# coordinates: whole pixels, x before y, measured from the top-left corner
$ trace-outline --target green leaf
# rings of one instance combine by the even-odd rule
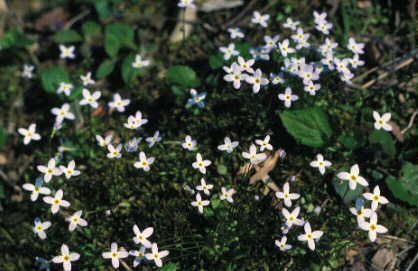
[[[114,23],[106,26],[105,41],[105,49],[109,56],[114,57],[116,56],[121,48],[124,47],[135,49],[134,36],[134,28],[126,24],[120,23]]]
[[[111,14],[111,10],[109,6],[109,2],[107,1],[95,1],[95,6],[97,13],[98,13],[101,20],[108,18]]]
[[[361,196],[363,192],[363,187],[360,185],[356,185],[356,189],[352,190],[349,188],[348,181],[343,181],[338,179],[334,181],[333,180],[333,184],[334,188],[339,196],[341,197],[344,202],[344,203],[348,204],[356,199]]]
[[[217,69],[223,66],[224,62],[223,56],[222,55],[218,53],[219,54],[211,55],[209,58],[209,64],[212,69]]]
[[[84,36],[88,37],[92,37],[100,34],[101,30],[101,26],[97,23],[94,21],[86,21],[82,26],[82,31],[84,35]]]
[[[13,30],[6,32],[0,41],[0,48],[3,49],[7,49],[13,47],[24,47],[32,44],[33,42],[32,40],[27,37],[24,33],[18,30]]]
[[[70,80],[69,75],[65,69],[65,68],[59,66],[55,66],[41,71],[41,80],[43,88],[48,92],[54,93],[57,89],[58,88],[60,83],[63,82],[70,82]]]
[[[159,270],[164,271],[176,271],[177,269],[177,267],[175,263],[170,263],[166,264]]]
[[[418,206],[418,198],[415,197],[407,190],[405,188],[396,178],[392,176],[388,176],[385,180],[386,183],[388,187],[391,191],[394,196],[400,200],[407,202],[409,204],[413,205]]]
[[[81,35],[78,32],[74,30],[66,30],[64,31],[58,32],[53,36],[53,40],[58,43],[66,43],[81,42],[83,39]]]
[[[329,122],[327,114],[321,109],[316,107],[298,110],[288,110],[280,113],[280,117],[283,124],[288,132],[299,142],[305,145],[313,147],[319,147],[323,146],[326,142],[332,135],[333,132]]]
[[[129,83],[133,81],[137,76],[143,74],[144,70],[145,69],[141,69],[135,68],[132,66],[133,61],[134,63],[135,55],[131,54],[124,59],[124,60],[122,64],[122,70],[121,68],[122,77],[125,83]]]
[[[114,60],[106,59],[108,60],[104,60],[99,66],[96,72],[96,77],[99,79],[103,78],[107,76],[113,72],[115,65],[116,62]]]
[[[228,172],[228,170],[226,166],[224,165],[218,165],[217,168],[217,172],[221,175],[226,175]]]
[[[2,127],[0,127],[0,150],[2,150],[5,146],[7,142],[7,136],[8,138],[7,131]]]
[[[171,67],[168,71],[166,76],[169,82],[177,84],[187,88],[191,88],[198,87],[200,84],[200,80],[197,76],[196,72],[191,68],[187,66],[181,65],[178,65]]]
[[[376,144],[380,146],[385,153],[392,157],[396,154],[396,149],[395,142],[389,133],[382,130],[375,130],[370,134],[369,138],[369,142],[372,144]]]

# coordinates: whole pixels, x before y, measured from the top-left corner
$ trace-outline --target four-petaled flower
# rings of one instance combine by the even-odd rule
[[[323,232],[321,231],[313,231],[312,232],[311,227],[309,222],[306,222],[304,226],[305,234],[302,234],[298,236],[298,240],[301,241],[307,242],[308,243],[308,247],[312,250],[315,250],[315,240],[319,240],[323,234]]]
[[[264,151],[265,149],[268,150],[272,151],[273,150],[273,146],[270,143],[270,135],[267,135],[263,140],[257,139],[255,141],[256,144],[260,146],[260,151]]]
[[[255,145],[253,144],[252,144],[249,149],[249,152],[242,152],[242,156],[247,159],[249,159],[251,164],[257,164],[263,161],[267,158],[267,155],[264,153],[257,153],[257,149]]]
[[[134,243],[137,244],[142,244],[144,247],[149,248],[151,247],[151,242],[147,239],[153,234],[154,230],[152,227],[145,228],[142,232],[137,225],[134,225],[133,227],[133,231],[135,235],[133,238]]]
[[[63,265],[64,271],[70,271],[72,267],[71,262],[76,261],[80,258],[80,254],[74,252],[70,252],[68,247],[66,244],[62,244],[61,249],[61,255],[55,257],[51,260],[55,263],[62,263]]]
[[[33,140],[37,141],[41,139],[41,138],[40,134],[36,133],[36,125],[37,124],[33,123],[29,125],[28,129],[23,128],[19,128],[18,130],[19,134],[20,134],[24,137],[23,140],[24,145],[26,145],[30,143]]]
[[[63,45],[59,45],[60,53],[60,58],[62,59],[66,59],[66,58],[70,59],[74,59],[75,57],[75,46],[69,46],[67,47]]]
[[[71,92],[74,87],[73,85],[69,83],[61,82],[58,89],[57,88],[57,92],[58,94],[63,93],[67,96],[70,96]]]
[[[204,178],[201,178],[201,184],[197,186],[196,185],[196,190],[201,191],[203,191],[205,195],[210,195],[210,191],[213,187],[213,185],[211,184],[207,184]]]
[[[122,99],[120,95],[120,94],[117,93],[113,95],[113,101],[109,102],[108,104],[111,109],[115,109],[119,112],[123,112],[125,111],[125,107],[130,104],[130,100],[128,99]]]
[[[36,218],[34,222],[33,232],[42,240],[46,239],[47,235],[46,236],[45,230],[49,228],[51,226],[51,222],[49,221],[42,222],[39,218]]]
[[[130,250],[129,253],[130,255],[135,257],[133,263],[133,267],[137,267],[145,258],[145,252],[146,248],[143,246],[138,250]]]
[[[80,171],[75,169],[75,161],[73,160],[69,162],[67,167],[61,165],[60,168],[59,166],[61,172],[65,174],[66,179],[68,179],[72,177],[72,176],[76,176],[80,175]]]
[[[146,59],[142,59],[144,58],[140,55],[138,53],[135,57],[135,59],[133,63],[132,62],[132,67],[135,68],[139,69],[144,67],[148,67],[150,65],[150,61]]]
[[[81,218],[82,212],[82,210],[78,210],[69,217],[65,219],[69,222],[69,231],[74,231],[77,227],[78,226],[84,227],[88,225],[88,223],[85,219]]]
[[[388,199],[380,194],[380,189],[378,185],[374,187],[373,193],[369,193],[369,192],[363,194],[364,198],[373,202],[371,204],[371,209],[374,211],[376,211],[378,207],[379,204],[385,204],[389,203]]]
[[[120,144],[115,147],[111,144],[108,144],[107,147],[108,151],[107,156],[109,159],[117,159],[121,158],[122,154],[121,153],[122,145]]]
[[[169,255],[169,251],[165,250],[161,251],[158,250],[158,247],[156,243],[153,243],[151,249],[151,253],[149,253],[145,254],[145,256],[148,260],[152,261],[153,260],[157,267],[162,267],[163,264],[161,259]]]
[[[290,183],[286,182],[283,187],[283,192],[278,191],[275,194],[278,199],[283,199],[284,201],[285,206],[290,207],[292,206],[292,200],[295,200],[299,198],[300,196],[299,194],[295,193],[290,193],[289,190],[289,184]]]
[[[196,141],[192,139],[190,135],[188,135],[185,137],[185,141],[182,143],[182,147],[187,150],[192,151],[196,149],[197,147],[196,148],[197,143]]]
[[[140,161],[136,161],[134,164],[134,167],[140,169],[142,169],[147,172],[148,171],[150,170],[150,166],[152,165],[156,158],[152,157],[147,158],[144,152],[140,152],[139,157]]]
[[[282,240],[275,240],[275,244],[281,251],[285,251],[291,249],[292,247],[291,245],[287,244],[287,238],[288,237],[284,236],[280,239]]]
[[[360,172],[358,164],[356,164],[352,166],[350,170],[350,173],[346,172],[341,172],[337,174],[337,177],[343,180],[345,180],[349,181],[349,186],[351,190],[355,190],[357,185],[357,183],[363,186],[368,186],[368,182],[361,176],[360,175],[359,176]]]
[[[71,204],[67,201],[62,199],[63,197],[63,191],[64,190],[60,189],[55,193],[54,197],[48,196],[43,197],[43,201],[46,203],[51,205],[51,211],[53,214],[57,213],[60,209],[61,205],[63,207],[69,207],[70,205]]]
[[[296,101],[300,98],[297,95],[293,94],[291,88],[289,87],[287,87],[284,93],[280,93],[278,96],[278,98],[284,102],[285,106],[285,107],[290,108],[292,104],[292,102]]]
[[[51,113],[52,111],[52,114],[56,115],[56,121],[60,123],[64,121],[64,119],[74,120],[75,118],[74,114],[70,111],[70,106],[68,103],[64,103],[61,107],[62,108],[52,108]]]
[[[200,153],[197,153],[196,156],[196,161],[192,164],[193,168],[198,169],[202,174],[206,174],[206,167],[207,167],[212,164],[210,160],[203,160],[203,159]]]
[[[83,98],[80,102],[79,104],[82,105],[89,105],[93,108],[97,108],[98,107],[98,103],[97,100],[101,97],[101,93],[100,91],[96,91],[91,94],[89,90],[84,88],[83,88],[82,92]]]
[[[285,223],[288,228],[290,228],[294,225],[300,226],[304,224],[303,220],[299,219],[298,216],[300,212],[300,207],[296,207],[292,212],[290,212],[285,208],[282,209],[282,213],[286,220],[286,222]]]
[[[191,202],[191,205],[197,208],[198,208],[199,213],[203,213],[203,209],[204,207],[209,205],[210,203],[210,201],[208,200],[202,200],[200,193],[197,193],[196,196],[196,201]]]
[[[373,116],[375,120],[374,127],[378,130],[383,129],[387,131],[391,131],[392,130],[392,126],[388,123],[390,121],[391,117],[391,113],[384,113],[381,117],[380,115],[377,111],[373,111]]]
[[[261,87],[266,85],[270,82],[269,81],[265,76],[264,78],[260,69],[257,69],[253,75],[250,75],[246,76],[246,82],[252,85],[253,85],[252,88],[253,93],[257,93],[260,91]]]
[[[39,194],[44,195],[48,195],[52,192],[51,191],[49,188],[41,186],[43,185],[43,178],[41,177],[39,178],[37,178],[34,185],[30,183],[26,183],[22,186],[25,190],[30,191],[32,192],[30,197],[32,201],[36,201],[38,198]]]
[[[254,11],[252,16],[251,21],[253,24],[258,24],[264,28],[268,27],[267,26],[267,24],[270,18],[270,15],[266,14],[263,14],[263,15],[258,11]]]
[[[311,162],[310,161],[310,166],[316,168],[318,168],[320,173],[323,175],[325,174],[326,168],[331,166],[332,164],[330,161],[324,160],[324,158],[322,154],[317,154],[316,159],[317,157],[317,159]]]
[[[360,221],[359,226],[362,229],[366,231],[368,231],[369,238],[373,243],[376,239],[377,235],[377,233],[385,233],[388,231],[387,228],[382,225],[377,224],[377,214],[373,212],[370,217],[370,218],[369,222],[368,222],[364,220]]]
[[[225,137],[224,140],[224,144],[219,145],[217,148],[221,151],[227,151],[225,152],[230,153],[238,146],[239,142],[237,141],[230,141],[232,140],[228,137]]]
[[[62,173],[60,169],[56,166],[56,160],[53,158],[49,160],[47,166],[42,165],[38,165],[37,167],[38,171],[39,171],[44,174],[43,180],[47,183],[51,180],[53,176],[60,176]]]
[[[221,190],[221,194],[220,199],[222,200],[226,200],[231,203],[234,203],[233,196],[236,192],[236,190],[232,188],[228,189],[224,187],[222,187]]]
[[[127,251],[120,249],[119,251],[117,243],[113,242],[111,245],[111,250],[108,252],[104,252],[102,253],[102,257],[105,259],[111,259],[112,263],[112,266],[115,268],[119,268],[119,264],[120,264],[119,260],[125,258],[129,256],[129,254]]]

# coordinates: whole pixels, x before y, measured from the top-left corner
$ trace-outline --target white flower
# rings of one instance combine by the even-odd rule
[[[319,31],[326,35],[329,35],[330,31],[332,28],[333,24],[329,22],[325,21],[321,22],[320,22],[315,25],[315,28]]]
[[[71,92],[72,91],[74,87],[73,85],[69,83],[61,82],[58,89],[57,88],[57,92],[58,94],[63,93],[67,96],[70,96]]]
[[[302,64],[299,66],[301,66],[299,71],[298,73],[299,77],[303,79],[303,83],[306,85],[312,82],[312,80],[318,80],[319,78],[319,73],[316,71],[314,71],[314,66],[310,64]]]
[[[35,68],[36,67],[32,65],[28,65],[27,64],[23,65],[22,77],[30,79],[33,77],[33,72]]]
[[[84,227],[88,225],[88,223],[85,219],[81,218],[82,212],[82,210],[79,210],[71,215],[70,217],[66,218],[66,222],[67,220],[69,223],[69,231],[73,231],[78,227],[76,226],[80,226]]]
[[[207,184],[204,178],[201,178],[201,185],[196,186],[196,190],[201,191],[203,191],[205,195],[210,195],[210,190],[213,189],[213,185],[211,184]]]
[[[363,54],[364,52],[364,43],[355,43],[357,42],[353,39],[355,38],[349,38],[348,44],[347,47],[350,50],[355,54]]]
[[[180,0],[178,3],[178,7],[185,8],[194,8],[196,7],[194,3],[194,0]]]
[[[390,131],[392,130],[392,126],[388,123],[390,121],[391,117],[391,113],[384,113],[381,117],[380,115],[377,111],[373,111],[373,116],[375,120],[375,121],[374,125],[375,129],[379,130],[383,128],[386,131]]]
[[[24,137],[23,140],[24,145],[26,145],[30,143],[33,140],[37,141],[41,139],[41,138],[40,134],[36,133],[36,125],[37,124],[33,123],[29,125],[28,129],[23,128],[19,128],[18,130],[19,134],[20,134]]]
[[[254,69],[251,67],[254,65],[255,61],[254,59],[250,59],[246,61],[243,57],[239,56],[238,58],[238,62],[239,66],[241,69],[241,71],[244,71],[252,74],[253,72],[254,74]]]
[[[94,85],[95,83],[95,81],[90,77],[92,76],[91,72],[88,72],[85,76],[81,75],[80,78],[82,81],[83,86]]]
[[[236,28],[228,28],[228,32],[230,33],[230,38],[233,39],[239,39],[244,38],[244,33],[240,30],[242,29]]]
[[[221,194],[220,199],[222,200],[226,200],[231,203],[234,203],[233,196],[236,192],[236,190],[232,188],[230,189],[228,189],[224,187],[222,187],[221,190]]]
[[[283,57],[287,57],[288,54],[296,52],[295,51],[295,49],[290,47],[289,46],[289,41],[290,40],[286,39],[284,41],[280,43],[279,41],[279,48],[281,53]]]
[[[133,238],[134,243],[137,244],[142,244],[144,247],[149,248],[151,247],[151,242],[147,239],[153,234],[154,230],[152,227],[145,228],[142,232],[136,224],[133,227],[133,231],[135,236]]]
[[[345,74],[343,73],[348,73],[350,72],[348,68],[349,63],[349,59],[345,59],[347,58],[341,60],[341,59],[334,57],[334,63],[335,67],[340,73]]]
[[[148,137],[146,138],[146,142],[150,145],[147,145],[151,148],[158,142],[160,142],[162,138],[161,139],[159,131],[156,131],[152,137]]]
[[[358,66],[362,66],[366,63],[364,61],[360,60],[359,56],[360,55],[356,54],[351,58],[350,57],[349,61],[352,67],[355,68],[360,67]]]
[[[318,168],[320,173],[323,175],[325,174],[326,168],[331,166],[332,164],[330,161],[324,160],[324,158],[322,154],[317,154],[316,159],[317,160],[312,161],[310,164],[311,167]]]
[[[285,224],[289,229],[294,225],[300,226],[304,224],[303,220],[302,220],[298,218],[300,211],[300,207],[296,207],[292,212],[290,212],[285,208],[282,209],[282,213],[286,220]]]
[[[107,146],[108,152],[107,157],[110,159],[114,159],[114,158],[118,159],[121,158],[122,154],[121,153],[122,145],[120,144],[115,147],[111,144],[108,144]]]
[[[227,151],[225,152],[230,153],[238,146],[239,142],[237,141],[230,141],[232,140],[228,137],[225,137],[224,140],[224,144],[222,144],[218,146],[218,150],[223,151]]]
[[[113,137],[113,136],[114,135],[110,134],[108,135],[104,138],[101,136],[100,135],[96,135],[96,140],[98,141],[98,145],[101,147],[105,147],[110,144]]]
[[[277,47],[277,43],[279,40],[279,35],[276,35],[273,37],[267,35],[263,37],[265,42],[264,49],[268,52],[269,52]]]
[[[254,11],[252,16],[251,21],[253,24],[258,24],[263,27],[266,28],[269,20],[270,19],[270,15],[266,14],[260,14],[260,12],[256,11]]]
[[[95,91],[95,92],[91,94],[89,90],[84,88],[83,88],[82,92],[83,98],[80,102],[79,104],[82,105],[89,105],[93,108],[97,108],[98,107],[98,103],[97,101],[101,96],[101,92],[99,91]]]
[[[223,54],[223,56],[224,60],[228,60],[233,56],[239,55],[239,50],[238,52],[235,48],[235,44],[231,43],[226,47],[220,47],[219,49]]]
[[[198,169],[202,174],[206,174],[206,167],[207,167],[212,164],[210,160],[203,160],[203,159],[200,153],[197,153],[196,156],[196,161],[193,163],[192,164],[193,168]]]
[[[58,167],[56,167],[56,162],[54,158],[53,158],[49,160],[47,166],[42,165],[38,165],[37,167],[38,171],[39,171],[44,174],[44,180],[47,184],[50,181],[53,176],[60,176],[62,173]]]
[[[304,89],[304,90],[310,94],[310,95],[315,96],[317,91],[320,90],[320,84],[315,84],[311,81],[309,81],[308,84],[305,84]]]
[[[128,99],[122,99],[120,95],[120,94],[117,93],[113,95],[113,101],[109,102],[108,104],[111,109],[115,109],[119,112],[123,112],[125,111],[125,107],[130,104],[130,100]]]
[[[280,84],[284,82],[284,79],[279,75],[271,73],[270,76],[270,80],[273,85],[275,85]]]
[[[229,82],[233,82],[233,86],[235,89],[239,89],[241,86],[241,81],[245,80],[246,79],[248,75],[242,73],[242,68],[235,63],[233,63],[230,70],[229,70],[228,74],[227,74],[223,77],[225,81]]]
[[[250,75],[246,76],[246,82],[253,85],[252,89],[253,91],[253,93],[258,93],[260,90],[261,86],[264,86],[268,84],[269,82],[269,80],[267,78],[263,77],[262,73],[260,69],[257,69],[253,75]]]
[[[132,62],[132,67],[139,69],[144,67],[148,67],[150,65],[150,61],[146,59],[143,59],[141,55],[137,54],[135,57],[135,59],[133,63]]]
[[[130,250],[129,253],[130,255],[135,257],[133,263],[133,267],[137,267],[145,258],[145,252],[146,248],[143,246],[139,249],[141,250]]]
[[[373,212],[371,209],[366,208],[362,207],[359,209],[358,209],[354,207],[349,208],[349,209],[352,214],[356,216],[358,225],[360,225],[360,222],[365,220],[363,219],[365,218],[370,218]]]
[[[23,189],[33,192],[31,194],[31,201],[36,201],[38,198],[39,194],[44,195],[48,195],[52,192],[51,191],[49,188],[45,187],[42,186],[43,182],[43,181],[38,182],[38,179],[35,184],[35,185],[28,183],[23,184]]]
[[[124,124],[125,127],[129,129],[133,129],[134,130],[139,128],[149,122],[148,121],[148,120],[144,118],[142,118],[142,114],[141,111],[137,111],[135,115],[132,115],[128,117],[127,123]]]
[[[51,226],[51,222],[49,221],[47,221],[43,222],[38,219],[35,219],[34,224],[35,224],[33,228],[33,232],[42,240],[46,239],[47,237],[45,230],[46,230]]]
[[[60,53],[60,58],[62,59],[66,59],[66,58],[70,59],[74,59],[75,57],[75,46],[69,46],[67,47],[63,45],[59,45]]]
[[[300,196],[299,194],[295,193],[290,193],[289,190],[289,184],[290,183],[286,182],[283,187],[283,192],[276,192],[275,194],[278,199],[283,199],[284,201],[285,206],[290,207],[292,206],[292,200],[295,200],[299,198]]]
[[[80,171],[75,169],[75,161],[73,160],[69,162],[67,167],[63,166],[61,166],[59,167],[62,173],[64,173],[67,180],[68,179],[72,177],[72,176],[76,176],[80,175]]]
[[[142,169],[147,172],[148,171],[150,170],[150,165],[156,160],[154,159],[156,158],[152,157],[147,158],[144,152],[140,152],[139,157],[140,161],[137,161],[134,163],[134,167],[140,169]]]
[[[63,191],[64,190],[60,189],[55,193],[54,197],[48,196],[43,197],[43,201],[46,203],[51,205],[51,211],[53,214],[57,213],[60,209],[61,206],[66,208],[70,206],[70,203],[67,201],[62,199],[63,197]]]
[[[351,190],[355,190],[358,183],[363,186],[368,186],[368,182],[362,177],[359,174],[360,172],[358,164],[356,164],[352,166],[350,170],[350,173],[346,172],[341,172],[337,174],[337,177],[343,180],[345,180],[349,181],[349,186]]]
[[[305,234],[302,234],[298,236],[298,240],[301,241],[307,241],[308,245],[308,246],[311,250],[315,250],[315,240],[319,240],[323,234],[323,232],[321,231],[313,231],[312,233],[311,227],[309,222],[306,222],[304,226]]]
[[[120,265],[119,259],[121,259],[125,258],[129,256],[129,254],[127,251],[120,249],[122,250],[118,250],[118,246],[117,243],[113,242],[111,245],[111,250],[108,252],[104,252],[102,253],[102,257],[105,259],[111,259],[112,263],[112,266],[115,268],[119,268],[119,263]]]
[[[261,140],[259,139],[255,140],[256,144],[258,144],[260,147],[260,151],[264,151],[266,149],[271,151],[272,149],[273,151],[273,146],[269,143],[270,141],[270,135],[268,135],[263,139],[265,140]]]
[[[364,198],[365,198],[368,200],[372,201],[371,207],[372,211],[376,211],[378,207],[379,204],[385,204],[389,203],[388,199],[385,197],[380,195],[380,189],[378,185],[374,187],[373,193],[368,193],[368,192],[363,194]]]
[[[52,108],[51,113],[52,111],[52,114],[56,115],[56,121],[61,123],[64,119],[74,120],[75,118],[74,114],[70,111],[70,106],[68,103],[64,103],[61,107],[62,108]]]
[[[191,202],[191,205],[198,208],[199,213],[203,214],[203,209],[204,207],[209,205],[210,203],[210,201],[208,200],[202,200],[200,193],[197,193],[196,196],[196,201]]]
[[[332,40],[328,38],[326,38],[324,44],[320,45],[319,49],[322,55],[326,56],[327,55],[333,56],[333,50],[338,47],[338,44]]]
[[[302,28],[299,27],[296,32],[297,33],[291,36],[291,37],[294,41],[299,43],[305,41],[309,38],[309,34],[305,34]]]
[[[368,222],[367,222],[364,220],[360,221],[359,226],[362,229],[366,231],[368,231],[369,238],[373,243],[376,239],[377,235],[377,233],[385,233],[389,230],[387,228],[382,225],[377,224],[377,214],[373,212],[370,217],[370,221]]]
[[[283,236],[279,242],[279,240],[275,240],[275,244],[281,251],[285,251],[291,249],[292,247],[291,245],[287,244],[287,237],[285,236]]]
[[[72,266],[71,263],[71,262],[79,260],[80,256],[80,254],[74,252],[70,252],[68,247],[66,244],[62,244],[61,249],[61,255],[55,257],[51,260],[55,263],[62,263],[63,265],[64,271],[70,271]]]
[[[314,18],[314,22],[317,24],[321,22],[327,21],[326,20],[327,14],[325,12],[321,13],[319,13],[316,11],[313,12]]]
[[[251,164],[257,164],[263,161],[267,158],[267,155],[264,153],[257,153],[257,149],[255,145],[253,144],[252,144],[249,149],[249,152],[242,152],[242,156],[245,158],[250,160]]]
[[[299,21],[294,21],[290,18],[287,18],[285,23],[283,25],[284,28],[288,28],[294,31],[300,23]]]
[[[161,259],[169,255],[169,251],[165,250],[161,251],[158,250],[158,247],[156,243],[153,243],[151,248],[152,252],[151,253],[147,253],[145,256],[149,261],[153,260],[157,267],[162,267],[163,264]]]
[[[185,137],[185,141],[182,143],[182,147],[187,150],[192,151],[196,149],[197,142],[196,141],[192,139],[190,135],[188,135]]]
[[[278,98],[284,102],[285,107],[290,108],[292,104],[292,102],[296,101],[300,98],[298,96],[293,94],[291,88],[289,87],[287,87],[284,93],[280,93],[278,96]]]

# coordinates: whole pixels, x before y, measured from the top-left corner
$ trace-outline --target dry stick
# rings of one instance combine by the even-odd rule
[[[380,75],[375,79],[373,79],[366,83],[361,86],[362,88],[367,89],[378,81],[385,78],[392,73],[409,65],[413,63],[414,61],[414,57],[412,57],[402,62],[396,66],[390,71],[385,72]]]
[[[405,134],[412,126],[418,113],[418,111],[415,111],[411,117],[407,127],[400,132],[403,134]]]
[[[413,259],[405,270],[406,271],[412,270],[411,269],[415,263],[418,259],[418,252],[414,257]]]
[[[251,8],[256,4],[257,0],[252,0],[237,16],[233,18],[228,22],[227,22],[223,28],[225,29],[230,26],[236,24]]]
[[[64,29],[66,30],[70,28],[73,24],[87,16],[90,12],[89,10],[85,10],[78,15],[74,17],[65,24]]]

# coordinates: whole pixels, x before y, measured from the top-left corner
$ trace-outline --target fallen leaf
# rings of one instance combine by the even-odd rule
[[[176,43],[181,41],[187,38],[191,33],[193,29],[193,24],[197,19],[197,9],[195,8],[186,8],[180,12],[177,19],[178,21],[170,37],[170,42],[172,43]]]
[[[398,139],[399,142],[404,142],[404,134],[402,133],[400,128],[395,122],[391,121],[388,123],[390,124],[392,128],[392,132],[394,136]]]
[[[62,7],[57,7],[43,14],[40,18],[36,20],[35,24],[35,28],[40,31],[45,30],[51,30],[49,29],[55,30],[59,29],[60,24],[63,27],[70,16],[69,15]]]
[[[395,270],[397,260],[396,255],[396,254],[393,250],[386,248],[380,248],[374,255],[372,259],[372,270],[379,271],[391,271]]]
[[[207,0],[203,2],[203,4],[199,7],[199,11],[207,12],[211,12],[225,9],[229,9],[233,8],[238,7],[244,4],[244,0]]]
[[[275,152],[273,156],[269,156],[260,166],[256,168],[256,172],[250,179],[250,184],[254,184],[258,181],[264,181],[269,177],[268,175],[276,166],[280,159],[283,155],[285,151],[280,149]]]

